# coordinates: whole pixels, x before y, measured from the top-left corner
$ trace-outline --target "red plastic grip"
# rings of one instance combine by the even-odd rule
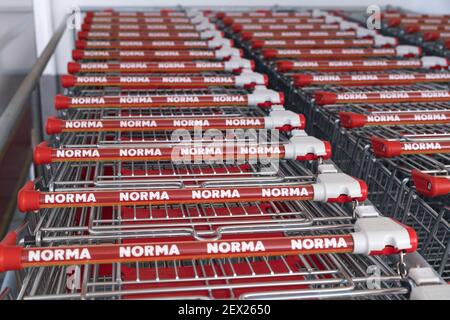
[[[21,259],[22,253],[22,247],[18,246],[9,246],[0,244],[0,273],[3,272],[11,270],[17,270],[22,269]]]
[[[401,24],[401,18],[391,18],[393,19],[389,19],[387,23],[389,27],[395,27]]]
[[[407,253],[411,253],[416,251],[418,247],[418,238],[417,234],[413,228],[409,226],[405,225],[394,219],[391,219],[395,222],[405,228],[409,236],[410,242],[411,247],[405,250],[399,250],[399,249],[392,246],[388,246],[383,249],[384,250],[372,251],[368,254],[370,255],[388,255],[397,254],[401,252],[401,251]]]
[[[75,62],[69,62],[67,67],[68,73],[73,74],[75,74],[79,72],[81,68],[81,65]]]
[[[35,211],[40,209],[40,193],[34,189],[34,182],[32,181],[28,181],[22,188],[18,193],[17,203],[18,205],[18,209],[22,212],[26,212]]]
[[[78,50],[76,49],[72,51],[72,57],[74,60],[78,60],[83,59],[84,55],[82,50]]]
[[[51,163],[52,159],[52,148],[48,146],[46,142],[42,142],[34,148],[33,155],[33,160],[36,165],[46,164]]]
[[[59,110],[66,109],[69,107],[70,102],[70,98],[61,94],[57,94],[54,99],[55,109]]]
[[[243,31],[241,34],[241,38],[244,40],[248,40],[252,38],[253,37],[253,33],[248,31]]]
[[[419,25],[413,24],[405,26],[405,28],[404,28],[406,33],[415,33],[419,31],[420,31],[420,29]]]
[[[243,26],[241,24],[233,24],[231,28],[234,31],[232,32],[239,33],[241,30],[242,32]]]
[[[87,31],[79,31],[78,34],[78,39],[81,40],[85,40],[88,36],[89,32]]]
[[[76,40],[75,43],[75,47],[78,49],[85,49],[86,47],[86,41],[82,40]]]
[[[371,140],[373,151],[376,157],[385,158],[390,158],[400,156],[402,151],[402,146],[400,141],[392,141],[381,138],[376,136],[371,136]]]
[[[426,41],[434,41],[438,40],[440,36],[439,33],[440,32],[424,32],[423,35],[423,39]]]
[[[319,105],[324,105],[335,104],[337,100],[337,96],[336,94],[332,92],[322,91],[315,91],[314,94],[315,103]]]
[[[54,134],[58,134],[62,132],[63,126],[63,120],[53,116],[47,118],[46,127],[45,125],[47,134],[51,135]]]
[[[363,127],[366,123],[366,116],[362,114],[359,114],[351,112],[340,112],[339,114],[340,122],[341,126],[345,128],[354,128]]]
[[[309,74],[298,74],[293,76],[294,84],[295,85],[300,87],[304,87],[309,85],[311,84],[313,80],[313,76]]]
[[[61,83],[62,87],[67,88],[73,87],[76,83],[76,77],[72,75],[62,75],[61,78]]]
[[[446,177],[435,176],[428,174],[422,172],[416,169],[412,169],[412,178],[417,191],[419,193],[428,197],[433,197],[447,195],[450,193],[450,179]]]
[[[291,71],[293,67],[294,63],[292,61],[286,60],[279,60],[281,61],[277,61],[276,63],[278,71],[283,72]]]

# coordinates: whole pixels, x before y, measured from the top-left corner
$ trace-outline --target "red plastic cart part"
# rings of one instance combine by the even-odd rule
[[[257,85],[261,85],[268,86],[269,82],[267,74],[261,75],[258,77],[250,77],[246,80],[244,76],[224,76],[220,75],[216,76],[185,76],[181,75],[169,76],[171,75],[157,77],[157,76],[134,75],[108,76],[101,75],[97,76],[81,76],[65,75],[61,76],[61,83],[64,88],[79,87],[118,87],[123,89],[136,88],[143,89],[166,88],[196,88],[219,87],[240,87],[251,88]]]
[[[349,39],[358,37],[356,31],[253,31],[244,31],[240,33],[242,40],[258,39],[262,40],[266,39],[277,40],[285,40],[292,39],[290,40],[310,39],[314,39],[321,40],[327,39],[329,40],[338,38]]]
[[[382,15],[383,19],[398,18],[406,18],[425,19],[433,19],[437,18],[446,19],[450,18],[450,15],[437,15],[419,14],[411,13],[391,12],[383,12]]]
[[[288,256],[280,258],[274,258],[267,261],[235,262],[227,264],[213,262],[206,264],[199,264],[195,266],[177,266],[176,270],[172,267],[142,268],[138,271],[134,268],[121,266],[123,284],[122,287],[125,292],[130,291],[134,294],[123,294],[122,299],[153,299],[157,298],[192,297],[196,299],[200,296],[217,299],[233,299],[249,294],[260,292],[283,292],[287,290],[297,290],[301,291],[309,289],[309,285],[305,284],[305,276],[291,272],[303,268],[308,268],[299,256]],[[319,259],[314,256],[310,258],[314,261],[315,270],[325,270]],[[223,289],[224,285],[228,284],[230,277],[233,284],[231,288]],[[109,268],[107,275],[111,276],[112,268]],[[213,284],[209,281],[215,277]],[[137,277],[142,282],[136,282]],[[163,281],[154,281],[159,278]],[[253,277],[256,273],[259,277]],[[324,278],[330,277],[326,274]],[[201,273],[202,277],[198,277]]]
[[[148,95],[136,96],[114,96],[70,97],[58,94],[55,98],[55,109],[82,108],[137,108],[182,107],[223,106],[252,106],[251,95],[243,94],[201,94],[199,95],[156,95],[152,96]],[[256,102],[256,106],[267,107],[277,104],[283,105],[284,101],[284,94],[279,92],[277,101],[272,101],[270,96],[264,101],[265,96],[261,96],[261,101]]]
[[[450,20],[443,18],[392,18],[387,21],[388,26],[391,27],[396,27],[403,24],[409,25],[418,24],[423,24],[428,25],[426,24],[435,25],[446,24],[450,24]]]
[[[332,59],[340,56],[346,59],[358,58],[373,57],[397,57],[397,50],[394,48],[377,48],[369,49],[365,48],[349,49],[275,49],[263,49],[262,53],[265,59],[286,58],[311,59]]]
[[[336,104],[359,103],[392,103],[415,102],[445,102],[450,101],[450,91],[444,90],[432,90],[410,91],[405,91],[394,91],[356,92],[342,92],[338,93],[323,91],[318,91],[314,92],[314,96],[316,104],[321,105]]]
[[[258,237],[247,240],[240,239],[189,241],[139,242],[141,243],[63,246],[57,247],[24,247],[12,245],[0,245],[0,272],[33,267],[96,264],[123,263],[157,261],[232,258],[244,257],[275,256],[284,255],[289,256],[334,253],[356,253],[370,255],[387,255],[414,252],[417,248],[417,235],[413,229],[388,218],[380,218],[380,220],[364,221],[358,225],[364,229],[349,234],[284,237]],[[387,227],[387,232],[392,232],[392,239],[377,229]]]
[[[164,205],[184,203],[192,203],[196,204],[209,203],[228,203],[275,200],[284,201],[290,200],[297,201],[305,201],[314,199],[314,192],[313,185],[304,185],[293,187],[280,186],[258,187],[203,188],[173,189],[137,190],[104,191],[82,192],[42,192],[34,190],[33,182],[25,185],[20,191],[18,195],[18,208],[23,212],[35,211],[44,208],[69,207],[98,207],[120,205],[124,206],[133,205]]]
[[[150,169],[143,167],[133,167],[121,166],[120,173],[128,178],[131,176],[141,175],[164,176],[170,175],[174,176],[197,175],[212,175],[226,178],[229,174],[233,174],[233,176],[238,176],[238,177],[242,175],[247,176],[246,173],[250,172],[251,168],[249,164],[242,164],[234,166],[229,167],[207,168],[178,168],[174,169],[170,168],[154,169]],[[201,178],[198,179],[201,181]]]
[[[95,32],[80,31],[78,34],[78,40],[85,40],[89,41],[100,40],[112,41],[116,40],[125,41],[147,41],[158,40],[171,41],[194,40],[204,40],[211,39],[220,34],[224,36],[223,32],[219,33],[202,34],[198,32]]]
[[[107,60],[130,61],[137,61],[141,62],[150,61],[148,62],[157,61],[166,61],[171,60],[172,62],[177,61],[200,60],[223,60],[227,58],[231,58],[233,53],[231,52],[223,57],[218,56],[217,51],[213,50],[128,50],[124,51],[112,50],[72,50],[72,56],[74,60]],[[243,54],[242,49],[238,49],[239,55],[241,58]]]
[[[272,24],[267,25],[249,24],[233,24],[231,27],[233,31],[237,33],[244,31],[279,31],[283,30],[288,31],[336,31],[340,30],[340,26],[337,24]]]
[[[426,32],[433,31],[450,31],[450,25],[444,25],[426,24],[428,25],[422,24],[410,24],[406,25],[406,24],[402,26],[406,33],[412,33],[421,32],[428,31]]]
[[[308,185],[290,186],[283,185],[279,186],[234,187],[222,188],[197,188],[175,189],[129,190],[97,191],[51,192],[43,192],[34,190],[34,182],[30,181],[18,192],[18,209],[23,212],[36,211],[43,208],[70,207],[99,207],[119,205],[123,206],[136,205],[164,205],[184,203],[200,204],[205,203],[237,203],[257,201],[291,201],[305,201],[309,200],[344,203],[342,202],[363,201],[367,198],[368,190],[364,181],[341,174],[337,176],[326,176],[322,179],[344,178],[351,184],[352,192],[332,183],[329,187],[326,182],[322,182]],[[348,194],[336,194],[344,191]]]
[[[247,241],[231,241],[227,240],[209,241],[189,241],[177,242],[169,241],[165,243],[155,242],[122,245],[114,244],[55,247],[27,248],[16,246],[0,246],[0,272],[23,269],[33,267],[73,265],[120,263],[178,260],[209,259],[268,256],[337,253],[351,253],[354,247],[352,235],[348,234],[342,235],[318,236],[267,238],[257,238]]]
[[[123,161],[194,161],[194,160],[223,162],[229,160],[272,159],[284,159],[286,158],[300,160],[315,160],[320,158],[327,159],[331,157],[331,148],[328,142],[321,142],[325,150],[324,153],[311,151],[303,153],[297,153],[292,156],[287,148],[294,148],[294,146],[286,147],[282,145],[273,144],[264,146],[252,145],[240,145],[228,144],[224,142],[214,145],[211,143],[206,146],[186,145],[171,147],[145,147],[89,148],[52,148],[47,146],[46,142],[43,142],[35,147],[33,155],[34,163],[38,165],[60,162],[82,162]],[[310,144],[305,144],[303,148],[309,148]]]
[[[420,59],[395,60],[375,59],[370,60],[333,60],[327,61],[323,60],[313,61],[302,61],[280,60],[276,62],[277,69],[282,72],[297,71],[310,70],[324,72],[358,71],[376,71],[396,69],[414,69],[423,68],[424,66]]]
[[[46,124],[46,132],[49,134],[57,134],[65,132],[81,132],[142,131],[170,131],[182,128],[186,130],[193,130],[197,128],[208,129],[212,128],[221,130],[232,129],[262,129],[267,128],[265,117],[228,117],[220,118],[216,117],[212,118],[205,117],[199,118],[147,118],[143,117],[139,118],[124,118],[116,120],[106,119],[78,120],[65,120],[54,117],[49,117]],[[295,128],[285,125],[276,129],[284,131],[295,129],[303,129],[305,125],[305,118],[302,114],[298,115],[300,122],[300,126]]]
[[[173,18],[165,17],[122,17],[118,16],[102,17],[94,17],[85,17],[83,25],[86,24],[130,24],[166,24],[170,25],[177,24],[188,24],[192,23],[192,20],[186,17],[171,17]]]
[[[108,63],[82,63],[68,62],[68,72],[72,74],[79,73],[88,73],[92,72],[99,73],[198,73],[207,72],[230,71],[237,73],[243,70],[241,67],[228,71],[226,63],[218,61],[201,61],[197,62],[187,61],[183,61],[175,62],[171,61],[151,62],[145,62]],[[253,60],[249,60],[249,70],[253,70],[255,68],[255,64]]]
[[[276,12],[269,10],[258,10],[250,12],[245,11],[241,12],[219,12],[215,14],[217,18],[222,20],[226,17],[238,18],[275,18],[286,17],[284,18],[293,17],[312,17],[312,13],[307,11],[301,12]]]
[[[156,31],[197,31],[198,27],[193,24],[177,24],[173,25],[163,24],[82,24],[82,31],[89,31],[93,32],[100,31],[108,31],[112,32],[127,31],[139,31],[143,32]]]
[[[350,112],[340,112],[339,115],[341,126],[347,128],[354,128],[374,126],[383,126],[408,125],[444,124],[450,123],[450,110],[446,110],[444,111],[422,111],[400,112],[389,112],[361,114]]]
[[[221,20],[225,25],[230,26],[234,24],[258,24],[262,25],[269,24],[325,24],[325,18],[294,17],[288,18],[251,18],[229,17],[225,17]]]
[[[121,12],[112,10],[94,11],[86,11],[86,17],[187,17],[186,13],[182,11],[173,10],[169,9],[164,9],[157,11],[129,12]]]
[[[433,83],[448,82],[450,79],[450,72],[430,72],[428,73],[376,73],[354,74],[343,75],[335,74],[298,74],[293,76],[294,84],[301,87],[315,85],[331,85],[354,86],[385,85],[403,85],[419,83]]]
[[[423,35],[423,39],[426,41],[448,40],[450,40],[450,31],[448,32],[432,31],[428,31],[430,32],[424,32]]]
[[[427,197],[431,197],[444,196],[450,194],[450,176],[434,176],[430,174],[424,173],[416,169],[412,169],[412,178],[417,192]]]
[[[252,47],[256,49],[261,48],[278,48],[293,49],[316,48],[336,48],[359,47],[371,47],[375,45],[374,39],[337,39],[333,40],[329,39],[309,39],[295,40],[275,39],[265,40],[259,39],[255,39],[251,41]]]
[[[113,49],[128,50],[152,50],[171,49],[175,50],[204,49],[217,49],[223,46],[222,41],[215,44],[209,41],[167,41],[163,40],[159,41],[91,41],[77,40],[75,43],[77,49],[104,49],[109,50]],[[233,45],[233,40],[226,39],[228,40],[231,48]]]
[[[380,158],[390,158],[397,157],[402,155],[423,154],[446,154],[450,153],[450,141],[441,141],[437,140],[421,141],[416,142],[414,141],[408,141],[390,140],[382,138],[376,136],[372,136],[371,140],[373,151],[375,155]]]

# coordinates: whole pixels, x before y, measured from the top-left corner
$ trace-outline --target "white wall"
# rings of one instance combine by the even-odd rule
[[[228,6],[271,6],[275,4],[287,6],[312,6],[317,7],[321,6],[358,7],[365,7],[371,4],[401,6],[413,11],[432,13],[450,13],[450,0],[412,0],[408,1],[402,0],[342,0],[338,2],[334,0],[231,0],[224,1],[208,0],[125,0],[33,0],[36,20],[36,37],[38,53],[42,51],[46,43],[50,38],[53,30],[61,23],[64,16],[75,6],[103,8],[122,7],[169,6],[183,5],[186,6],[222,6],[225,4]],[[56,58],[50,64],[46,71],[47,74],[66,73],[66,65],[71,59],[70,52],[73,45],[73,32],[66,32],[57,50]]]

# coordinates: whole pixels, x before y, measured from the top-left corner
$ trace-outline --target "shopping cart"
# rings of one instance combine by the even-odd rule
[[[217,48],[206,41],[195,41],[206,50],[189,51],[162,50],[153,43],[142,42],[150,51],[133,50],[140,44],[119,45],[111,40],[79,42],[87,50],[74,52],[79,64],[71,64],[72,76],[64,77],[65,93],[54,100],[59,117],[47,120],[47,132],[52,135],[50,144],[40,144],[35,151],[35,161],[42,166],[44,176],[25,185],[18,195],[19,209],[28,213],[26,226],[9,233],[0,244],[0,270],[15,270],[20,288],[17,299],[156,299],[167,298],[212,299],[312,299],[317,298],[389,299],[424,298],[420,291],[442,286],[442,281],[428,266],[405,263],[418,246],[415,230],[391,218],[384,217],[366,200],[368,191],[364,182],[343,173],[330,161],[330,144],[304,133],[305,118],[283,108],[284,94],[265,88],[267,78],[251,73],[230,74],[248,66],[248,62],[232,60],[208,66],[207,72],[188,60],[223,59],[240,52],[226,38],[216,42],[224,48],[214,51],[206,47]],[[156,12],[88,12],[85,22],[88,29],[124,29],[163,25],[168,28],[207,25],[211,31],[209,12],[164,10]],[[240,17],[276,19],[314,19],[324,15],[319,11],[296,12],[273,12],[264,10],[253,13],[217,14],[226,23],[233,22]],[[173,60],[167,56],[173,55],[180,61],[176,77],[198,81],[207,88],[162,84],[174,74],[158,75],[161,64]],[[129,68],[131,75],[121,76],[124,51],[143,66]],[[214,161],[205,146],[196,146],[195,142],[205,144],[214,152],[231,155],[231,161]],[[122,85],[120,78],[156,80],[155,87],[132,82],[133,86]],[[173,161],[173,149],[187,150],[188,159]],[[206,85],[208,77],[231,79],[233,83]],[[202,135],[211,129],[223,135],[220,139]],[[183,139],[172,139],[181,126],[185,132]],[[274,20],[259,20],[254,22],[269,26]],[[183,50],[186,43],[169,39]],[[435,247],[433,236],[427,248]],[[119,36],[118,30],[107,36]],[[300,21],[282,20],[288,24]]]

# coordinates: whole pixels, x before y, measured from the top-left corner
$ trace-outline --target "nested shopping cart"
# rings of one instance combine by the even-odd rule
[[[178,26],[192,27],[201,34],[204,27],[214,32],[206,13],[195,10],[178,11],[164,10],[157,13],[133,12],[89,12],[85,20],[83,41],[77,43],[84,51],[74,51],[75,62],[68,70],[75,75],[62,77],[65,93],[54,100],[58,115],[49,119],[46,128],[51,140],[36,147],[33,157],[44,173],[43,177],[27,183],[18,194],[19,209],[27,213],[27,224],[7,235],[0,243],[0,270],[16,270],[20,299],[144,299],[178,298],[201,299],[281,299],[342,298],[399,299],[424,297],[420,290],[442,285],[442,280],[428,267],[417,269],[417,264],[408,265],[405,259],[419,246],[415,230],[397,220],[385,217],[366,200],[368,191],[363,181],[343,173],[330,160],[330,143],[305,134],[305,117],[284,109],[284,94],[266,88],[267,77],[246,71],[248,61],[234,59],[218,63],[200,60],[223,59],[241,53],[219,33],[195,42],[201,50],[190,51],[193,40],[178,40],[178,34],[160,46],[148,39],[133,41],[133,34],[121,35],[122,29],[146,30],[148,26],[163,26],[173,31]],[[285,12],[257,11],[256,17],[261,15],[268,19],[316,17],[320,12]],[[176,64],[169,67],[174,74],[158,71],[168,62]],[[139,65],[128,66],[124,57],[131,57]],[[232,18],[256,15],[239,13]],[[393,256],[400,260],[396,265],[392,263]]]

